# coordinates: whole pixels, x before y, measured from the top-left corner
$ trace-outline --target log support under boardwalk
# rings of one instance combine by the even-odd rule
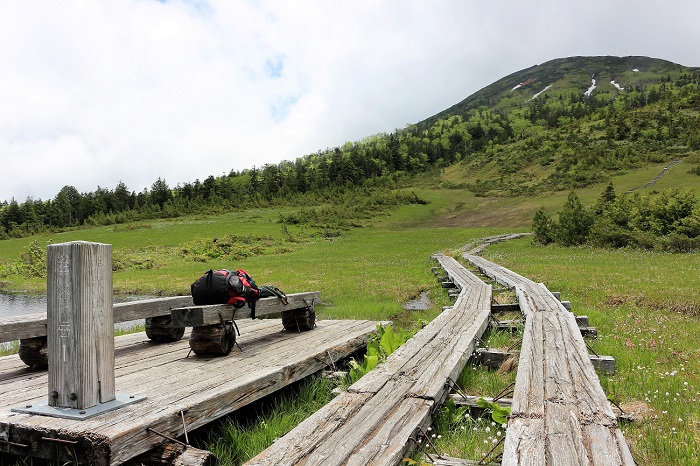
[[[48,365],[48,353],[47,336],[39,336],[41,337],[36,337],[21,339],[20,341],[18,353],[21,360],[27,365],[35,369],[46,368]]]
[[[178,341],[184,336],[185,326],[173,326],[171,316],[161,316],[149,317],[145,319],[145,331],[148,338],[155,342],[171,342]]]
[[[230,321],[228,322],[210,325],[193,327],[190,337],[189,342],[190,347],[195,354],[200,355],[225,356],[229,354],[233,348],[236,338],[236,330]]]

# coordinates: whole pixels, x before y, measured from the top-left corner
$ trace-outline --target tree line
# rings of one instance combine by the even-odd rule
[[[694,193],[689,191],[669,190],[642,195],[638,193],[617,195],[611,183],[593,206],[584,207],[574,191],[570,193],[562,209],[557,212],[557,218],[550,216],[544,208],[538,209],[534,215],[532,228],[535,242],[544,245],[555,243],[564,246],[573,246],[585,244],[614,248],[629,247],[649,249],[658,249],[671,252],[685,252],[700,249],[700,203]]]

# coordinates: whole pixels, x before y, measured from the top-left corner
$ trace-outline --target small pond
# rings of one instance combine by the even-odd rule
[[[3,318],[44,312],[46,312],[47,300],[46,296],[42,294],[8,293],[0,293],[0,319]],[[122,295],[114,295],[114,303],[125,302],[147,299],[152,298],[148,296]],[[124,322],[115,324],[115,328],[122,329],[128,329],[143,324],[143,320],[138,320],[134,321]],[[0,343],[0,346],[7,346],[7,343]]]

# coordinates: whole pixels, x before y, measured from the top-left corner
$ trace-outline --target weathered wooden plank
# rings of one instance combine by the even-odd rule
[[[487,325],[491,299],[491,287],[480,281],[478,285],[465,283],[454,306],[444,311],[390,356],[387,360],[350,387],[347,392],[338,396],[337,400],[362,398],[363,404],[350,416],[342,418],[342,422],[334,422],[332,430],[325,424],[318,424],[321,419],[313,416],[248,463],[249,465],[268,464],[333,465],[397,464],[412,446],[406,443],[418,426],[426,426],[430,418],[431,407],[441,402],[447,394],[445,383],[448,377],[455,377],[463,368],[474,347],[476,337],[480,337]],[[324,432],[324,436],[313,446],[304,440],[304,434],[314,432],[317,427]],[[297,449],[295,442],[302,442],[303,446]]]
[[[476,353],[478,363],[487,367],[496,369],[500,368],[505,361],[512,357],[519,358],[521,352],[516,350],[508,351],[504,351],[499,349],[489,348],[477,348]],[[597,356],[590,353],[588,356],[595,370],[609,374],[615,374],[616,368],[616,360],[611,356]]]
[[[434,257],[445,271],[450,279],[456,283],[461,288],[471,285],[479,285],[483,284],[483,281],[470,271],[465,268],[455,259],[451,257],[443,255],[436,255]]]
[[[590,463],[598,466],[602,465],[609,466],[624,464],[634,464],[634,462],[629,463],[625,463],[621,457],[621,450],[628,450],[626,449],[621,449],[617,441],[617,437],[610,434],[617,429],[598,424],[591,424],[583,427],[583,432],[584,436],[587,440],[587,455],[590,459]]]
[[[170,312],[173,327],[190,327],[210,325],[220,323],[222,318],[226,320],[247,318],[251,318],[251,310],[247,307],[235,308],[231,305],[221,304],[217,305],[193,306],[182,308],[174,308]],[[311,292],[291,294],[287,296],[288,304],[284,304],[276,297],[263,298],[256,302],[256,317],[260,317],[273,314],[279,314],[285,311],[310,307],[313,308],[314,303],[320,302],[320,292]]]
[[[541,466],[547,464],[548,451],[544,425],[544,420],[539,418],[515,417],[512,411],[509,419],[501,465],[504,466]]]
[[[423,365],[429,365],[435,360],[436,356],[432,351],[436,344],[432,341],[437,338],[440,329],[450,324],[450,321],[459,315],[449,309],[440,314],[427,325],[401,346],[384,362],[380,364],[367,375],[348,388],[348,392],[376,393],[393,377],[400,373],[404,377],[414,376]]]
[[[526,316],[526,321],[511,414],[504,448],[503,465],[546,464],[602,464],[633,465],[633,460],[603,392],[581,335],[580,325],[562,302],[544,286],[507,272],[480,257],[472,260],[489,276],[516,289],[521,312]]]
[[[446,377],[457,377],[452,371],[461,371],[466,360],[473,350],[475,338],[483,333],[488,321],[488,306],[491,288],[483,283],[483,295],[477,324],[471,332],[464,332],[473,321],[476,309],[467,309],[466,298],[461,298],[455,303],[454,307],[443,312],[390,356],[387,361],[381,364],[373,371],[371,376],[365,376],[348,389],[349,391],[362,392],[378,392],[387,381],[399,374],[403,377],[422,377],[422,381],[415,386],[414,396],[442,396]],[[450,366],[443,379],[435,378],[435,372]],[[445,358],[446,364],[433,364]],[[450,348],[444,347],[449,343]],[[458,348],[453,345],[460,344]]]
[[[465,294],[472,299],[462,305],[458,302],[453,311],[462,315],[456,321],[457,325],[447,332],[442,332],[445,336],[444,349],[434,354],[440,364],[431,364],[424,368],[419,378],[410,392],[411,396],[424,397],[429,397],[439,402],[443,401],[447,393],[445,382],[448,378],[456,380],[476,347],[476,339],[482,336],[488,325],[488,317],[490,312],[491,286],[485,284],[481,286],[470,286]]]
[[[393,466],[399,464],[413,446],[408,442],[418,427],[426,431],[431,422],[431,414],[435,401],[416,398],[408,398],[401,401],[398,405],[377,428],[347,459],[346,466],[364,466],[370,464],[376,466]]]
[[[475,255],[465,254],[464,258],[486,275],[497,282],[512,289],[517,285],[527,284],[532,282],[526,278],[516,273],[498,265],[490,262],[483,258]]]
[[[58,407],[84,409],[115,399],[113,316],[112,311],[112,245],[78,241],[47,246],[47,263],[48,355],[49,359],[48,376],[48,405]]]
[[[113,305],[114,311],[114,322],[116,323],[142,319],[170,314],[170,310],[174,308],[189,306],[193,305],[191,296],[176,296],[174,297],[157,298],[121,303],[116,303]]]
[[[299,463],[308,466],[316,465],[321,466],[345,464],[357,449],[367,441],[378,426],[382,425],[390,414],[397,410],[404,398],[403,394],[407,392],[411,385],[411,380],[403,377],[388,381],[379,392],[366,401],[357,414],[338,427],[329,437]]]
[[[570,403],[576,399],[576,395],[574,391],[573,375],[569,367],[567,355],[569,347],[571,343],[562,332],[558,313],[551,312],[536,312],[533,319],[541,319],[543,333],[546,339],[542,341],[544,359],[540,362],[544,367],[544,386],[545,390],[544,399],[562,403]]]
[[[0,318],[0,342],[4,342],[29,338],[42,336],[46,336],[47,332],[46,327],[46,312]]]
[[[275,443],[274,448],[268,448],[250,460],[246,465],[253,466],[263,466],[284,465],[293,466],[299,464],[300,459],[307,456],[339,427],[356,414],[372,395],[368,393],[346,393],[335,398],[328,404],[313,414],[289,433]]]
[[[158,298],[113,304],[113,315],[115,323],[124,322],[158,316],[169,315],[172,308],[183,307],[192,305],[192,296],[177,296],[175,297]],[[0,318],[0,342],[4,342],[47,335],[47,316],[45,312],[16,316]]]
[[[548,464],[555,466],[585,465],[589,463],[581,424],[574,405],[557,401],[545,400],[545,416],[544,421],[547,446]],[[601,444],[594,447],[601,448]]]
[[[544,417],[544,368],[541,362],[544,358],[544,351],[541,343],[544,339],[541,319],[537,319],[533,312],[526,321],[514,390],[512,415],[532,417]]]

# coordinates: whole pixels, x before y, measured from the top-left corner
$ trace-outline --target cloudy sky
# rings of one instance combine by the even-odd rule
[[[171,185],[294,158],[381,132],[390,132],[439,112],[505,75],[555,58],[579,55],[641,55],[662,58],[688,66],[700,66],[700,1],[594,0],[579,2],[556,0],[325,0],[167,0],[24,0],[0,5],[0,200],[52,199],[63,186],[70,185],[85,193],[100,186],[112,190],[121,179],[133,191],[141,191],[161,176]]]

